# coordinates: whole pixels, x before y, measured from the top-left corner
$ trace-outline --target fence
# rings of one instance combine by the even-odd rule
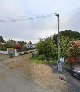
[[[0,51],[0,54],[8,54],[8,51]]]

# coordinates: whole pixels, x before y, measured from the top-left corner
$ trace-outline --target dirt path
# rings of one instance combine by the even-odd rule
[[[21,73],[25,75],[27,77],[25,78],[30,78],[35,83],[41,86],[45,86],[46,87],[54,92],[67,92],[67,85],[66,81],[61,80],[59,79],[59,75],[53,72],[52,68],[47,65],[43,64],[37,64],[32,62],[31,63],[29,59],[31,56],[31,54],[26,54],[28,55],[18,56],[20,57],[15,57],[10,59],[4,60],[3,59],[2,64],[8,67],[13,70],[15,70],[19,73]]]
[[[51,90],[43,87],[41,87],[37,85],[31,80],[27,78],[27,79],[23,77],[18,74],[17,75],[14,71],[13,73],[12,71],[7,69],[0,65],[0,92],[53,92]]]

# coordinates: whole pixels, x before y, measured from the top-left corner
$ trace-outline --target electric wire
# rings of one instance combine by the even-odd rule
[[[12,22],[25,21],[29,20],[42,19],[46,18],[53,17],[53,14],[48,14],[44,15],[46,14],[42,14],[38,16],[34,16],[30,17],[24,16],[12,17],[1,17],[0,19],[0,23],[5,23]]]

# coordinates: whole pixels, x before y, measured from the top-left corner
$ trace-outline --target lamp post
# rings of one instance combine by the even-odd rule
[[[58,24],[58,39],[57,37],[58,45],[58,71],[62,72],[62,66],[60,60],[60,38],[59,25],[59,14],[55,13],[55,16],[57,16]]]

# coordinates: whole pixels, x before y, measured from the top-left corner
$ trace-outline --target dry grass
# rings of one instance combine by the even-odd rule
[[[30,62],[29,58],[31,57],[31,54],[27,54],[29,55],[25,55],[17,57],[16,57],[9,59],[3,61],[3,64],[14,70],[18,70],[17,71],[22,73],[26,75],[26,77],[29,77],[30,78],[35,82],[40,85],[43,85],[51,89],[54,89],[54,92],[65,92],[63,91],[67,90],[67,85],[66,81],[60,80],[59,78],[59,74],[54,73],[52,70],[52,68],[47,65],[43,64],[37,64],[33,62]]]
[[[10,58],[9,57],[8,55],[0,54],[0,61]]]

